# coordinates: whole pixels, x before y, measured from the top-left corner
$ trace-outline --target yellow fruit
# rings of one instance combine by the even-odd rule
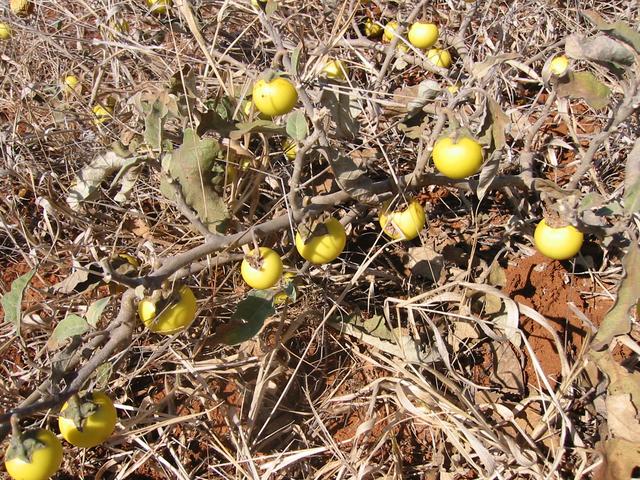
[[[447,86],[446,88],[448,92],[454,95],[459,92],[460,86],[462,84],[458,83],[455,83],[457,84]]]
[[[483,158],[482,148],[478,142],[471,138],[467,137],[462,137],[455,139],[450,136],[438,138],[433,149],[432,156],[436,169],[444,175],[452,179],[462,179],[474,174],[478,171],[482,164]]]
[[[328,233],[308,238],[305,242],[299,232],[296,233],[295,242],[296,248],[303,258],[315,264],[323,264],[331,262],[341,254],[346,244],[346,233],[344,228],[340,222],[334,218],[330,218],[324,225]]]
[[[558,76],[563,76],[567,71],[569,67],[569,61],[567,57],[563,55],[557,56],[550,62],[549,68],[552,73]]]
[[[364,32],[366,37],[373,38],[377,38],[382,34],[383,30],[382,26],[377,24],[372,18],[366,18],[364,26]]]
[[[12,34],[12,31],[9,25],[5,23],[0,22],[0,40],[6,40],[10,38]]]
[[[63,93],[69,95],[75,92],[79,93],[81,89],[80,80],[74,75],[69,75],[64,78],[63,83]]]
[[[282,148],[285,156],[290,160],[295,160],[298,150],[298,145],[294,140],[290,138],[286,138],[282,143]]]
[[[102,392],[98,391],[93,391],[88,403],[89,408],[93,405],[91,413],[81,418],[80,429],[75,423],[73,419],[65,417],[65,413],[70,407],[69,403],[65,402],[60,412],[58,423],[61,434],[66,441],[75,446],[83,448],[92,448],[106,441],[113,434],[117,420],[117,413],[112,400],[109,396]],[[79,400],[78,409],[83,404]]]
[[[283,266],[280,255],[273,250],[267,247],[259,247],[259,252],[260,258],[256,258],[255,250],[253,250],[246,255],[241,264],[241,276],[248,285],[255,289],[261,290],[273,287],[279,280],[282,274]]]
[[[408,37],[409,42],[417,48],[424,49],[429,48],[435,44],[438,38],[439,34],[438,28],[435,24],[429,23],[416,22],[409,28]]]
[[[384,28],[383,39],[384,42],[390,43],[397,35],[397,31],[399,27],[399,23],[396,21],[389,21]]]
[[[95,118],[94,120],[94,124],[97,125],[105,123],[108,120],[112,118],[113,108],[109,106],[104,106],[99,104],[94,106],[92,110]]]
[[[252,96],[252,100],[255,107],[262,113],[266,115],[273,116],[282,115],[290,112],[296,105],[298,98],[297,92],[292,82],[287,79],[282,77],[278,77],[269,82],[263,79],[257,81],[253,87]]]
[[[408,202],[407,208],[401,211],[389,211],[390,200],[384,203],[380,215],[379,222],[384,232],[393,239],[397,239],[410,240],[416,238],[424,227],[426,221],[426,217],[423,208],[417,200],[413,199]]]
[[[430,49],[427,53],[427,57],[435,66],[440,67],[449,68],[452,63],[452,59],[451,54],[446,50],[440,49],[434,48],[436,49]]]
[[[348,69],[341,60],[329,60],[323,68],[322,73],[328,78],[337,80],[342,81],[346,80],[346,76],[348,75]]]
[[[169,335],[179,332],[187,328],[192,323],[195,318],[197,310],[197,304],[196,299],[192,291],[189,287],[182,285],[178,291],[178,299],[172,303],[163,307],[161,312],[157,309],[162,308],[150,298],[144,298],[138,304],[138,312],[139,316],[147,328],[153,332]]]
[[[11,12],[17,15],[26,15],[30,13],[32,6],[29,0],[10,0],[10,8]]]
[[[12,442],[9,447],[5,456],[5,465],[7,472],[12,479],[17,480],[46,480],[53,476],[59,469],[61,465],[63,457],[63,449],[61,443],[53,432],[45,429],[38,429],[21,434],[19,439],[12,438]],[[20,449],[13,445],[13,440],[19,440],[26,450],[26,456],[21,454]]]
[[[172,0],[146,0],[147,5],[152,13],[158,15],[166,14],[168,9],[172,4]]]
[[[558,260],[565,260],[573,257],[580,251],[584,238],[583,233],[571,225],[556,227],[550,227],[544,218],[536,227],[534,235],[534,241],[536,249],[544,255],[550,258]]]

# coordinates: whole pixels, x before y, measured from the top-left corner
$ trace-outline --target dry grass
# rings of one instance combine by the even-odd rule
[[[389,243],[379,234],[375,210],[346,202],[336,210],[354,215],[346,254],[326,268],[304,266],[293,250],[289,226],[265,237],[284,254],[287,267],[297,274],[297,302],[277,309],[258,336],[238,346],[224,346],[210,340],[247,292],[236,261],[216,264],[211,255],[184,278],[198,296],[199,316],[187,333],[162,338],[137,327],[130,341],[84,388],[104,388],[116,399],[120,421],[115,435],[104,446],[83,452],[67,445],[61,478],[162,478],[449,479],[484,478],[506,479],[587,478],[602,460],[596,445],[604,436],[597,374],[587,361],[592,328],[609,306],[621,277],[619,238],[605,244],[566,269],[566,280],[591,310],[577,313],[563,305],[581,332],[580,343],[516,294],[489,285],[491,265],[502,264],[505,272],[515,271],[521,258],[532,255],[531,234],[543,207],[535,195],[508,188],[487,196],[481,205],[470,192],[434,184],[420,188],[418,195],[428,212],[428,229],[413,244]],[[480,2],[476,5],[457,0],[430,2],[416,13],[438,22],[447,45],[468,16],[473,15],[463,41],[474,63],[505,52],[518,53],[517,61],[497,66],[479,82],[468,76],[459,57],[448,79],[414,65],[380,74],[385,54],[379,42],[358,46],[353,27],[368,13],[387,8],[386,18],[407,18],[415,4],[282,1],[268,21],[278,36],[269,35],[249,2],[208,0],[171,8],[169,17],[153,17],[142,2],[53,2],[37,0],[33,14],[21,19],[0,6],[0,21],[11,24],[15,36],[0,43],[0,244],[2,292],[8,292],[13,280],[33,267],[38,269],[24,302],[23,338],[7,323],[0,324],[0,404],[8,412],[51,377],[52,359],[61,356],[46,343],[54,326],[69,313],[82,313],[93,300],[109,294],[104,286],[85,294],[52,294],[50,287],[67,276],[73,268],[124,251],[136,255],[148,275],[163,262],[204,242],[181,209],[159,192],[159,158],[144,163],[128,201],[116,203],[117,186],[105,185],[80,214],[71,211],[64,201],[78,171],[113,142],[143,132],[144,120],[135,107],[135,96],[162,88],[175,73],[189,66],[197,78],[197,111],[227,95],[243,101],[260,72],[277,64],[279,41],[289,53],[301,43],[300,80],[314,100],[323,88],[341,89],[357,105],[361,130],[355,140],[337,140],[330,128],[332,145],[353,158],[364,158],[371,179],[378,181],[411,173],[437,128],[438,114],[429,117],[421,140],[410,139],[393,109],[403,102],[391,94],[430,77],[444,85],[481,88],[495,98],[513,122],[508,133],[501,174],[516,174],[528,129],[543,112],[548,93],[537,78],[546,58],[561,51],[564,38],[572,32],[592,32],[579,11],[593,8],[610,21],[640,22],[640,7],[634,1]],[[251,165],[223,194],[236,213],[231,230],[237,232],[288,212],[287,194],[293,166],[281,153],[280,139],[253,135],[240,140],[251,153]],[[594,134],[605,127],[610,109],[594,110],[577,100],[557,102],[533,143],[539,175],[565,185],[577,167],[576,152],[548,145],[553,136],[586,150]],[[625,159],[638,132],[638,118],[632,115],[594,156],[593,168],[580,184],[582,191],[598,191],[608,199],[621,195]],[[383,318],[385,331],[411,341],[395,352],[340,330],[340,318]],[[303,174],[304,195],[314,196],[331,187],[326,161],[312,161]],[[318,82],[318,69],[328,57],[343,58],[351,73],[345,85],[331,87]],[[407,264],[408,248],[433,250],[429,272],[419,276]],[[94,126],[91,107],[109,97],[117,99],[114,121]],[[616,101],[622,97],[622,82],[600,67],[578,61],[609,83]],[[72,73],[81,78],[82,92],[67,97],[61,93],[61,78]],[[501,297],[506,313],[500,321],[486,312],[485,294]],[[548,332],[549,349],[532,346],[529,324]],[[407,352],[411,345],[433,355],[434,362],[414,362]],[[119,311],[114,297],[98,327],[105,330]],[[483,113],[472,102],[459,112],[471,124]],[[29,424],[49,424],[56,409],[27,417]],[[553,352],[561,375],[549,377],[547,352]],[[501,362],[513,370],[514,383],[494,371]],[[117,32],[112,21],[127,20],[130,32]],[[73,370],[52,387],[54,393],[73,378]],[[180,139],[181,124],[168,125]],[[196,24],[187,21],[186,10],[192,10]],[[224,247],[223,253],[239,253],[239,248]],[[197,122],[192,114],[184,126]]]

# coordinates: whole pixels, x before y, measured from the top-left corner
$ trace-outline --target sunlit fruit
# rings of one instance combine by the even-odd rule
[[[426,220],[424,209],[417,200],[413,199],[408,202],[407,208],[400,210],[389,210],[392,201],[385,202],[380,213],[379,223],[386,234],[393,239],[397,239],[410,240],[416,238],[424,227]]]
[[[12,30],[10,26],[8,24],[0,22],[0,40],[6,40],[10,38],[12,34]]]
[[[5,466],[8,474],[14,480],[47,480],[57,472],[61,466],[63,455],[63,449],[61,443],[53,432],[45,429],[39,429],[23,433],[17,438],[13,438],[5,455]]]
[[[168,9],[172,4],[172,0],[146,0],[147,5],[152,13],[158,15],[166,14]]]
[[[569,67],[569,59],[564,55],[560,55],[553,58],[549,65],[550,72],[558,76],[563,76],[567,71]]]
[[[400,24],[396,21],[390,21],[385,25],[383,35],[383,41],[389,43],[397,36],[397,32]]]
[[[427,57],[434,65],[438,67],[449,68],[452,63],[452,58],[450,53],[446,50],[436,48],[430,49],[427,53]]]
[[[285,156],[290,160],[295,160],[298,150],[298,144],[291,138],[286,138],[282,143],[282,148]]]
[[[31,4],[30,0],[10,0],[9,3],[11,12],[17,15],[23,16],[29,14],[32,8],[32,4]]]
[[[197,307],[196,299],[192,291],[189,287],[182,285],[178,291],[178,298],[174,298],[169,301],[165,300],[155,302],[150,298],[145,298],[138,303],[138,313],[141,319],[147,328],[153,332],[169,335],[176,333],[185,329],[192,323],[195,318]]]
[[[63,83],[63,92],[68,95],[74,92],[79,92],[81,88],[80,81],[75,75],[69,75],[64,78]]]
[[[329,60],[325,65],[322,70],[323,75],[331,79],[342,81],[346,80],[348,73],[347,68],[341,60]]]
[[[117,420],[117,414],[112,399],[103,392],[95,391],[88,400],[83,400],[78,397],[77,412],[78,418],[74,420],[70,406],[70,402],[65,402],[60,412],[58,422],[60,431],[64,439],[73,445],[83,448],[92,448],[106,441],[114,431]]]
[[[96,104],[92,109],[94,116],[94,123],[97,125],[105,123],[108,120],[112,118],[113,111],[113,107],[106,105]]]
[[[331,218],[323,224],[326,233],[314,235],[304,241],[300,231],[296,233],[295,244],[300,256],[314,264],[323,264],[331,262],[341,254],[346,244],[346,233],[342,224],[336,218]]]
[[[408,32],[408,41],[417,48],[424,49],[432,47],[437,41],[439,34],[438,28],[435,24],[429,23],[417,22],[412,24]]]
[[[372,38],[376,38],[380,36],[383,32],[384,28],[380,25],[376,23],[372,18],[366,18],[364,26],[364,32],[366,37]]]
[[[271,288],[278,282],[282,274],[283,266],[280,255],[273,250],[267,247],[259,247],[259,254],[254,250],[248,253],[243,260],[241,266],[241,275],[245,282],[251,287],[259,290]]]
[[[534,234],[534,241],[536,249],[544,255],[552,259],[561,260],[565,260],[574,257],[580,250],[583,243],[584,237],[583,233],[572,225],[568,225],[556,227],[549,226],[545,218],[537,224]]]
[[[453,95],[454,95],[459,92],[460,87],[460,83],[455,83],[457,84],[447,86],[446,88],[449,93]]]
[[[254,86],[252,92],[252,100],[255,107],[262,113],[266,115],[273,116],[282,115],[290,112],[296,105],[298,98],[298,94],[292,82],[282,76],[269,81],[262,79],[257,81]]]
[[[433,149],[432,156],[436,169],[444,175],[452,179],[462,179],[474,174],[480,169],[483,161],[483,154],[481,145],[475,140],[467,136],[461,136],[456,139],[454,135],[439,138],[436,142]]]

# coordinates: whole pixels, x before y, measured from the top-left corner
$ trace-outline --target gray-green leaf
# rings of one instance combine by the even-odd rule
[[[24,290],[29,283],[37,270],[33,269],[13,281],[9,292],[2,296],[1,302],[4,312],[4,320],[14,326],[17,334],[20,336],[20,326],[22,315],[21,306]]]

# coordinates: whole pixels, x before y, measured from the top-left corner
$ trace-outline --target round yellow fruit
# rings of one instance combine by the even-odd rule
[[[172,0],[146,0],[147,5],[152,13],[158,15],[166,14],[168,9],[172,4]]]
[[[282,76],[269,81],[262,79],[256,82],[252,91],[252,100],[255,107],[262,113],[271,117],[288,113],[295,107],[298,99],[298,94],[292,82]]]
[[[409,240],[416,238],[424,227],[426,220],[424,209],[417,200],[413,199],[408,202],[407,208],[401,211],[389,211],[390,201],[385,202],[380,213],[379,222],[384,232],[394,240],[398,239]]]
[[[435,24],[429,23],[416,22],[409,28],[408,37],[409,42],[417,48],[424,49],[432,47],[437,41],[439,34],[438,28]]]
[[[295,242],[296,248],[302,257],[312,263],[317,265],[329,263],[338,257],[342,252],[346,244],[346,233],[342,224],[336,218],[331,218],[324,224],[328,233],[310,238],[305,243],[299,232],[296,233]]]
[[[372,18],[366,18],[364,26],[364,31],[365,35],[369,38],[376,38],[380,36],[383,32],[383,27],[375,22]]]
[[[169,335],[176,333],[185,329],[192,323],[195,318],[197,307],[196,299],[191,289],[186,286],[181,286],[178,292],[179,299],[164,307],[162,311],[158,311],[159,306],[150,298],[145,298],[138,303],[138,312],[139,316],[147,328],[153,332]]]
[[[62,407],[58,421],[60,431],[64,439],[72,445],[83,448],[92,448],[102,443],[108,439],[114,431],[117,420],[117,414],[113,402],[109,396],[102,392],[97,391],[92,393],[89,406],[93,405],[94,410],[83,418],[82,417],[80,426],[76,425],[73,419],[65,417],[65,413],[69,408],[69,404],[67,401]]]
[[[105,123],[108,120],[112,118],[113,108],[109,106],[105,106],[98,104],[93,107],[92,111],[94,115],[94,123],[97,125]]]
[[[399,27],[399,23],[396,21],[389,21],[384,28],[383,37],[383,41],[387,42],[388,43],[392,41],[397,35],[397,32]]]
[[[294,140],[290,138],[286,138],[282,143],[282,147],[284,155],[290,160],[295,160],[298,150],[298,144]]]
[[[449,68],[452,63],[452,58],[450,53],[446,50],[434,48],[435,49],[430,49],[427,53],[427,57],[434,65],[438,67]]]
[[[267,247],[259,247],[259,258],[254,249],[246,255],[241,264],[241,273],[242,277],[247,284],[253,288],[260,290],[271,288],[278,282],[282,274],[283,266],[280,255],[273,250]]]
[[[330,60],[325,65],[322,70],[323,75],[331,79],[342,81],[346,80],[348,73],[348,69],[341,60]]]
[[[69,75],[64,78],[63,83],[63,92],[68,95],[74,92],[79,92],[81,88],[80,81],[75,75]]]
[[[552,73],[558,76],[563,76],[567,71],[569,67],[569,59],[565,55],[555,56],[549,65],[549,68]]]
[[[29,14],[31,10],[32,6],[30,0],[10,0],[9,5],[10,3],[10,9],[12,13],[23,16]]]
[[[40,429],[21,434],[18,440],[25,446],[31,444],[31,449],[26,452],[26,458],[21,457],[17,448],[10,444],[5,456],[5,466],[8,474],[14,480],[47,480],[57,472],[61,466],[63,455],[63,449],[61,443],[53,432],[45,429]]]
[[[0,22],[0,40],[6,40],[10,38],[12,34],[12,30],[10,26],[6,23]]]
[[[558,227],[552,227],[547,224],[546,219],[542,219],[536,227],[534,234],[534,243],[537,250],[544,255],[552,259],[561,260],[565,260],[574,257],[580,250],[583,243],[584,237],[583,233],[573,226],[569,225]]]
[[[449,136],[438,138],[433,149],[432,156],[436,169],[441,173],[451,179],[462,179],[474,174],[480,169],[483,161],[483,154],[481,145],[473,139],[469,137],[460,137],[456,139]]]

